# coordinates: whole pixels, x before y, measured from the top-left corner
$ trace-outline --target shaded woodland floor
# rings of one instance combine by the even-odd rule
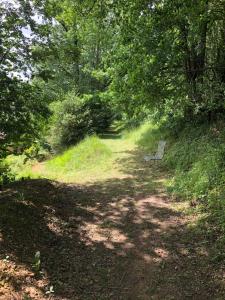
[[[221,265],[216,265],[211,262],[212,245],[207,244],[201,232],[193,231],[189,225],[193,220],[194,216],[187,216],[176,209],[176,203],[166,195],[164,188],[165,175],[157,163],[147,164],[143,162],[143,154],[136,149],[124,149],[123,154],[117,161],[123,175],[86,184],[66,184],[46,179],[24,180],[5,187],[0,193],[0,295],[0,299],[49,299],[59,300],[92,299],[133,299],[225,299],[225,268]],[[41,252],[41,272],[34,274],[32,267],[35,251]],[[54,293],[46,294],[49,289],[53,285]]]

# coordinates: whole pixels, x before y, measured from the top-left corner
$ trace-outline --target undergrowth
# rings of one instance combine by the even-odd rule
[[[144,151],[149,152],[153,152],[156,150],[158,141],[162,139],[165,139],[166,135],[166,134],[165,130],[162,130],[159,125],[148,122],[147,122],[142,125],[136,128],[124,132],[123,136],[127,141],[134,142],[138,147]]]
[[[14,178],[17,180],[24,178],[37,178],[40,176],[39,175],[32,172],[32,165],[38,162],[35,160],[27,160],[27,157],[24,155],[14,156],[16,155],[9,155],[5,160],[5,162],[8,166],[10,174],[13,174]]]

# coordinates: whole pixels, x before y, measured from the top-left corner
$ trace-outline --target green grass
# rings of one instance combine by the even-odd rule
[[[112,157],[112,152],[109,146],[101,141],[97,136],[92,136],[85,139],[77,145],[70,148],[64,152],[41,164],[37,165],[33,168],[41,177],[45,177],[51,179],[55,179],[60,181],[69,182],[87,182],[92,180],[100,175],[105,173],[110,166],[110,164]]]
[[[225,136],[224,123],[216,123],[212,124],[187,125],[176,135],[163,126],[156,126],[145,124],[139,128],[128,133],[127,137],[133,141],[146,152],[152,152],[156,149],[158,140],[165,139],[167,143],[165,154],[162,164],[172,176],[167,182],[168,192],[172,194],[177,198],[187,203],[186,200],[194,204],[194,211],[199,214],[199,222],[196,226],[197,229],[204,228],[203,231],[213,237],[218,242],[215,244],[223,249],[225,242]],[[188,209],[184,209],[187,213],[190,208],[188,205]]]
[[[93,136],[92,137],[88,137],[77,145],[71,148],[47,161],[42,163],[38,163],[37,161],[28,161],[25,165],[24,162],[25,156],[10,156],[5,160],[9,166],[12,173],[16,174],[16,179],[27,178],[25,177],[35,178],[39,178],[43,177],[51,179],[55,179],[65,181],[73,181],[76,177],[81,177],[80,179],[84,180],[84,177],[88,176],[88,172],[92,173],[92,175],[96,171],[103,172],[103,170],[107,168],[107,161],[109,161],[112,153],[109,147],[100,141],[99,137]]]
[[[90,169],[105,162],[105,160],[109,159],[112,154],[111,150],[103,143],[101,141],[98,137],[94,136],[87,138],[76,146],[71,148],[67,150],[62,154],[50,160],[46,163],[46,167],[50,170],[54,172],[64,172],[68,173],[78,171],[89,168]]]
[[[12,173],[15,177],[16,180],[18,180],[22,178],[36,178],[40,177],[40,176],[32,171],[32,165],[38,162],[36,161],[27,161],[25,164],[26,158],[26,156],[24,155],[14,156],[16,155],[10,155],[5,159],[5,163],[9,166],[10,173]]]
[[[205,198],[209,199],[214,192],[215,188],[220,187],[225,180],[225,166],[224,162],[225,150],[225,144],[224,140],[225,132],[219,130],[217,134],[214,127],[204,126],[202,125],[197,128],[187,127],[182,131],[179,137],[171,146],[165,157],[165,164],[167,168],[174,171],[174,177],[170,184],[170,190],[184,198],[195,199],[200,201]]]
[[[165,139],[165,131],[162,131],[158,125],[147,122],[142,125],[136,128],[124,132],[123,136],[126,141],[134,143],[140,149],[147,152],[152,152],[156,151],[158,143],[159,140],[164,139]]]
[[[187,125],[179,132],[175,134],[164,127],[150,124],[146,124],[125,134],[126,138],[134,143],[146,153],[151,153],[156,150],[158,141],[161,139],[167,140],[167,144],[164,158],[162,164],[172,176],[167,181],[168,192],[186,203],[187,200],[195,205],[195,212],[199,214],[200,226],[199,222],[196,228],[206,227],[207,232],[212,236],[213,235],[221,245],[225,245],[225,150],[225,136],[224,123],[215,123],[211,124]]]
[[[225,236],[225,158],[225,135],[224,124],[217,123],[209,125],[206,124],[197,126],[186,126],[176,139],[171,139],[170,146],[165,155],[164,166],[174,175],[168,183],[168,191],[181,200],[189,200],[194,206],[194,211],[199,214],[199,220],[195,228],[200,230],[214,240],[215,245],[218,249],[219,253],[224,253],[220,256],[221,260],[225,258],[224,252]]]

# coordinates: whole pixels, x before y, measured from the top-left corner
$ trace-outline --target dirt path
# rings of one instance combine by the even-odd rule
[[[142,162],[142,154],[133,149],[128,151],[117,162],[123,172],[124,176],[91,183],[87,185],[64,184],[43,179],[23,181],[10,186],[0,193],[0,207],[1,211],[0,222],[1,229],[0,250],[1,259],[0,266],[0,299],[19,299],[86,300],[91,299],[95,300],[118,299],[124,300],[149,299],[225,299],[224,280],[224,268],[212,264],[210,258],[212,247],[206,244],[204,236],[193,232],[189,225],[192,220],[175,209],[174,202],[164,193],[163,182],[164,175],[157,164],[147,165]],[[41,254],[41,274],[35,275],[32,269],[33,256],[38,249]],[[54,292],[48,293],[52,284]],[[26,292],[32,298],[25,298]]]

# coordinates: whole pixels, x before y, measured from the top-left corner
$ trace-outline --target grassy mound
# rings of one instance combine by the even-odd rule
[[[51,171],[56,172],[64,172],[68,173],[81,170],[87,168],[92,168],[100,164],[104,161],[111,156],[111,152],[109,148],[103,143],[101,141],[97,136],[93,136],[87,138],[81,142],[77,145],[67,150],[62,154],[50,160],[46,163],[46,167]]]
[[[96,136],[92,136],[85,139],[77,145],[72,147],[61,154],[49,160],[40,166],[39,170],[35,170],[35,173],[39,173],[41,177],[49,178],[67,182],[79,182],[87,180],[91,180],[99,173],[103,173],[108,167],[112,153],[109,147],[104,143]]]
[[[72,147],[60,154],[42,163],[38,163],[37,161],[28,161],[24,165],[25,156],[12,156],[7,158],[7,161],[10,166],[12,173],[16,174],[17,179],[29,177],[32,178],[44,178],[53,179],[66,182],[86,183],[92,181],[105,180],[109,178],[120,177],[124,176],[120,161],[127,158],[127,156],[132,155],[132,152],[137,148],[141,149],[145,152],[155,150],[159,136],[159,132],[157,126],[147,123],[139,127],[117,134],[104,135],[102,138],[96,136],[88,137],[78,144]]]
[[[10,171],[15,175],[16,179],[27,178],[46,178],[59,180],[66,181],[77,181],[77,179],[81,179],[90,174],[94,176],[95,172],[100,172],[106,169],[110,160],[112,154],[110,148],[97,137],[93,135],[92,137],[88,137],[78,144],[70,148],[64,152],[43,163],[39,163],[36,161],[29,161],[24,164],[25,156],[11,156],[7,158],[7,163],[10,167]]]

